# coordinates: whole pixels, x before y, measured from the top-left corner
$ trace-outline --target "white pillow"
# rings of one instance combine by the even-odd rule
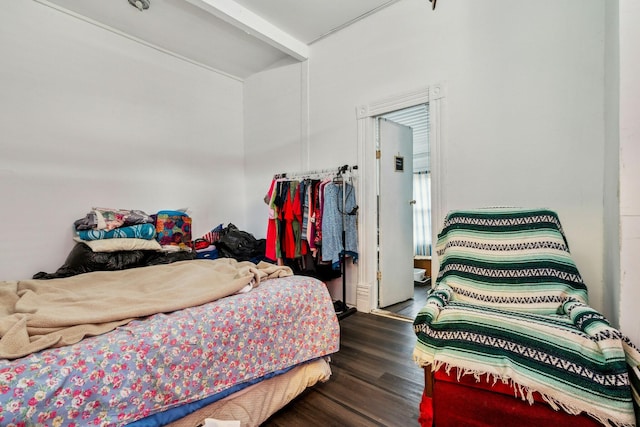
[[[78,237],[74,237],[74,241],[83,243],[89,246],[93,252],[109,252],[135,250],[156,250],[158,251],[162,249],[161,245],[154,239],[149,240],[136,238],[124,238],[102,239],[88,241],[82,240]]]

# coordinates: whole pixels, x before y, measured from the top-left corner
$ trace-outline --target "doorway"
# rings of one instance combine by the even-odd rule
[[[430,263],[432,246],[431,225],[429,114],[429,103],[423,103],[380,115],[376,121],[378,177],[378,309],[387,313],[412,320],[425,302],[432,270],[421,268],[427,258]],[[398,171],[398,159],[406,158],[401,167]]]
[[[441,147],[443,138],[443,120],[447,86],[441,83],[410,92],[398,93],[390,97],[373,101],[368,104],[361,105],[356,108],[357,123],[359,180],[357,181],[360,210],[358,236],[361,252],[358,264],[357,282],[355,291],[358,311],[371,312],[379,308],[377,279],[378,273],[378,213],[376,141],[376,121],[379,116],[421,104],[427,104],[429,113],[430,161],[431,176],[432,242],[436,239],[433,223],[438,225],[443,215],[446,198],[442,190],[445,184],[441,170],[446,170],[445,158],[442,153]],[[431,278],[436,276],[438,261],[435,252],[432,256]]]

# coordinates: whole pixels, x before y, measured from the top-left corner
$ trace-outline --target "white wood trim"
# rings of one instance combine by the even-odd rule
[[[377,266],[378,262],[377,245],[377,180],[375,152],[376,146],[374,131],[374,117],[390,112],[428,102],[430,115],[430,136],[432,163],[431,167],[432,199],[432,218],[433,242],[436,242],[437,232],[444,214],[445,198],[443,182],[444,159],[443,152],[443,106],[446,95],[446,86],[443,82],[428,87],[400,94],[356,107],[358,142],[358,164],[361,172],[357,190],[360,197],[359,236],[360,257],[358,265],[357,306],[358,311],[370,312],[378,307]],[[432,278],[437,274],[437,257],[432,256]]]
[[[436,84],[429,87],[429,96],[430,100],[438,100],[445,97],[446,95],[446,86],[442,83],[438,84]]]
[[[186,1],[261,40],[276,48],[299,61],[303,61],[309,58],[309,46],[285,32],[250,10],[231,0],[186,0]]]
[[[358,120],[358,154],[359,178],[356,182],[360,209],[358,220],[358,244],[361,253],[366,255],[359,258],[358,267],[358,279],[356,293],[356,307],[358,311],[368,312],[372,309],[371,302],[372,298],[377,298],[377,285],[376,280],[377,258],[376,252],[377,244],[377,223],[376,188],[374,184],[376,178],[375,149],[369,149],[368,143],[373,137],[372,117],[364,116]],[[362,112],[358,107],[357,116]]]
[[[367,115],[371,117],[377,116],[397,110],[413,106],[424,103],[429,102],[431,88],[425,88],[401,94],[373,102],[366,106]]]
[[[432,243],[431,270],[432,284],[434,284],[439,270],[439,261],[438,256],[434,249],[441,226],[445,216],[447,203],[446,199],[445,184],[445,175],[443,171],[447,170],[445,163],[446,158],[444,154],[445,148],[443,145],[443,132],[445,120],[444,113],[444,107],[446,92],[446,86],[442,83],[430,87],[430,99],[429,103],[430,121],[430,135],[429,135],[431,155],[431,184],[432,188],[431,201],[431,219]]]
[[[371,297],[370,295],[372,288],[371,286],[362,282],[357,283],[356,296],[356,308],[358,311],[369,312],[370,310],[369,306],[367,302],[369,301]]]

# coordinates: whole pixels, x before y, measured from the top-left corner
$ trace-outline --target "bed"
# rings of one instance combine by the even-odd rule
[[[521,427],[544,425],[601,426],[636,426],[635,405],[639,394],[628,373],[637,371],[640,364],[640,352],[628,338],[611,326],[605,317],[589,306],[587,288],[570,254],[567,240],[556,212],[544,209],[510,209],[504,208],[449,212],[438,239],[437,248],[440,264],[437,281],[424,306],[413,321],[417,339],[413,359],[425,369],[425,389],[421,406],[421,425],[442,427],[464,425],[479,427],[495,425]]]
[[[93,272],[61,279],[0,282],[0,425],[197,426],[207,418],[240,420],[243,426],[258,425],[309,386],[328,379],[331,373],[327,360],[339,347],[339,325],[325,284],[313,278],[292,275],[289,269],[265,263],[255,264],[225,258],[216,260],[191,260],[119,271]]]

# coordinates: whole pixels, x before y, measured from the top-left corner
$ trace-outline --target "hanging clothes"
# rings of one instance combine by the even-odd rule
[[[318,184],[317,203],[315,225],[316,225],[315,229],[314,242],[317,248],[322,245],[323,237],[322,230],[323,226],[324,204],[324,194],[326,185],[331,181],[322,181]]]
[[[342,256],[351,256],[356,263],[358,255],[356,219],[356,207],[355,188],[349,183],[335,183],[331,182],[325,186],[324,195],[324,201],[322,227],[322,261],[331,262],[334,269],[340,268],[340,261]],[[344,243],[343,240],[343,230],[344,232]]]
[[[276,222],[276,209],[274,203],[276,195],[276,179],[272,180],[272,181],[268,191],[265,197],[265,201],[269,207],[266,241],[265,256],[268,259],[273,261],[277,260],[276,251],[276,241],[277,237]]]
[[[284,247],[284,257],[292,259],[299,258],[306,253],[306,246],[303,250],[301,239],[302,213],[302,207],[300,199],[300,190],[305,187],[298,181],[291,181],[289,184],[289,189],[285,196],[287,196],[283,208],[285,226]]]
[[[308,202],[307,210],[308,208],[307,217],[308,217],[306,234],[305,239],[307,243],[312,254],[316,253],[315,252],[315,245],[313,242],[313,237],[315,233],[315,195],[317,190],[316,188],[317,180],[310,180],[308,187],[308,194],[307,204]]]
[[[286,202],[289,185],[289,181],[281,181],[276,184],[275,196],[273,206],[275,213],[276,234],[275,249],[276,259],[280,265],[281,261],[284,257],[286,221],[285,222],[284,207]]]
[[[269,205],[269,216],[267,228],[267,240],[266,257],[282,265],[290,265],[292,260],[303,270],[326,268],[338,270],[340,266],[340,257],[346,255],[357,261],[357,235],[355,215],[343,215],[343,212],[355,212],[355,192],[352,183],[338,184],[332,181],[337,175],[344,174],[344,170],[339,169],[338,173],[328,173],[323,177],[303,177],[296,179],[280,175],[274,176],[264,201]],[[342,241],[343,226],[345,230],[345,245]],[[343,201],[342,188],[346,189]]]

